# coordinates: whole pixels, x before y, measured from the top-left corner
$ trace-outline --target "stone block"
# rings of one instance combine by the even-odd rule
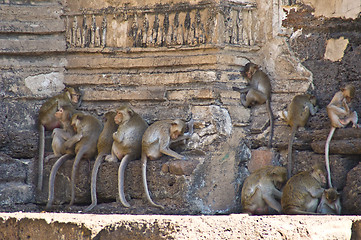
[[[110,101],[129,100],[127,101],[134,100],[146,100],[161,101],[165,101],[165,93],[163,90],[159,89],[154,89],[156,90],[143,90],[121,91],[85,91],[84,93],[83,100],[86,101]]]
[[[35,131],[29,130],[23,130],[19,131],[9,131],[8,133],[10,142],[14,143],[10,145],[9,146],[9,155],[14,158],[23,158],[28,159],[37,156],[38,150],[38,135]]]
[[[355,138],[357,139],[337,140],[331,140],[329,150],[330,154],[337,154],[352,155],[361,154],[361,148],[360,144],[361,140],[360,138]],[[312,149],[317,153],[325,154],[325,141],[316,141],[311,144]]]
[[[36,36],[30,38],[8,37],[5,39],[0,39],[0,53],[18,53],[16,54],[23,53],[34,53],[55,52],[61,52],[65,51],[66,47],[63,37],[59,35],[55,35],[51,37],[45,37],[40,35]]]
[[[34,187],[31,185],[19,182],[9,182],[5,183],[1,183],[0,186],[0,205],[24,204],[32,202],[34,197]]]
[[[183,161],[185,160],[174,160],[176,161],[171,161],[166,163],[162,165],[162,172],[164,173],[168,173],[181,176],[182,175],[190,176],[199,163],[199,161],[197,160],[189,160]]]
[[[343,210],[342,212],[346,214],[359,215],[361,214],[361,197],[360,199],[361,191],[361,181],[360,177],[361,171],[361,165],[360,163],[350,171],[347,173],[347,177],[346,184],[343,190],[342,195],[342,204]]]
[[[195,99],[215,99],[216,97],[214,90],[210,89],[200,89],[198,90],[191,89],[187,90],[183,90],[171,91],[167,91],[167,99],[171,101],[181,101]]]
[[[263,148],[262,146],[262,148],[251,150],[251,158],[247,165],[249,172],[252,173],[259,169],[264,167],[267,166],[271,166],[273,165],[274,151],[267,148]]]
[[[10,182],[14,181],[25,182],[27,177],[27,168],[26,164],[25,164],[19,160],[13,159],[10,157],[4,154],[0,153],[0,182]]]

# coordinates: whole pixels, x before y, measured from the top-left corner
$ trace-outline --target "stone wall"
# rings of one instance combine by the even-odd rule
[[[268,139],[269,123],[265,105],[247,109],[239,103],[239,93],[232,91],[232,86],[244,87],[246,82],[238,73],[249,60],[257,63],[270,75],[272,84],[272,108],[275,115],[287,105],[294,95],[314,88],[321,110],[310,122],[308,130],[298,133],[294,144],[295,164],[294,173],[309,167],[312,162],[323,161],[322,156],[311,144],[324,141],[328,130],[328,121],[324,109],[338,85],[325,76],[338,72],[348,81],[357,82],[357,60],[354,56],[358,47],[356,27],[360,20],[323,20],[312,15],[313,9],[307,6],[273,1],[148,1],[111,1],[0,1],[0,35],[1,97],[0,132],[1,168],[10,173],[1,182],[5,192],[0,199],[2,205],[35,203],[41,206],[47,202],[47,180],[53,162],[46,163],[43,192],[35,192],[34,181],[37,171],[36,167],[38,138],[37,129],[37,112],[44,100],[60,91],[66,85],[79,87],[84,95],[81,109],[98,116],[123,104],[129,105],[150,124],[157,120],[176,118],[195,120],[195,132],[186,144],[176,150],[189,157],[189,162],[179,161],[166,157],[148,164],[148,184],[155,201],[167,206],[165,211],[150,209],[144,200],[140,174],[140,161],[134,161],[127,167],[125,193],[133,207],[125,209],[117,205],[108,211],[122,213],[141,213],[196,214],[231,213],[240,211],[240,190],[244,179],[256,168],[267,164],[286,165],[286,151],[290,129],[277,117],[273,150],[265,148]],[[101,203],[116,201],[117,183],[116,178],[118,163],[106,163],[100,168],[98,194]],[[346,156],[342,154],[331,156],[335,184],[340,190],[346,185],[346,173],[358,163],[358,156]],[[89,204],[89,176],[93,162],[83,161],[80,166],[76,204]],[[69,177],[71,161],[61,168],[57,178],[55,202],[61,205],[69,201]],[[327,46],[344,46],[344,54],[324,54],[329,35],[335,35]],[[335,140],[342,139],[351,132],[358,135],[358,131],[346,130],[335,134]],[[338,23],[347,27],[346,34],[334,27]],[[67,211],[80,211],[83,207],[76,207]],[[285,11],[289,15],[282,25]],[[101,206],[95,212],[108,210]],[[11,166],[23,171],[11,171]],[[309,39],[318,40],[314,45]],[[47,143],[51,140],[48,132]]]

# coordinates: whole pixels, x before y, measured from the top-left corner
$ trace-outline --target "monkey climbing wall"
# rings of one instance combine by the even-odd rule
[[[3,98],[2,105],[0,140],[3,159],[13,164],[19,164],[19,158],[26,177],[15,178],[19,193],[23,186],[27,191],[20,203],[30,203],[45,204],[47,200],[47,185],[41,193],[34,190],[37,168],[33,165],[37,158],[37,112],[44,100],[58,92],[66,85],[79,87],[84,94],[81,109],[98,116],[123,104],[128,104],[150,124],[157,120],[179,118],[186,120],[195,119],[195,132],[185,146],[178,146],[176,150],[189,157],[189,161],[180,161],[167,157],[148,163],[148,185],[155,201],[169,207],[164,211],[150,209],[144,199],[141,183],[140,161],[131,162],[127,168],[125,192],[133,208],[127,209],[117,207],[111,212],[130,213],[200,213],[204,214],[240,212],[240,191],[244,178],[259,165],[266,164],[285,165],[289,128],[276,117],[274,149],[265,148],[268,137],[269,123],[265,105],[249,109],[241,106],[239,93],[232,91],[232,86],[244,87],[247,83],[238,73],[249,60],[259,64],[270,77],[272,85],[272,108],[275,115],[287,105],[295,94],[302,93],[313,88],[314,82],[312,73],[302,65],[300,60],[289,47],[289,42],[297,45],[290,29],[282,25],[283,9],[292,9],[288,4],[273,0],[261,1],[224,0],[188,1],[104,1],[39,1],[32,3],[20,0],[16,5],[9,1],[0,1],[2,25],[0,31],[2,44],[1,53],[2,79],[0,93]],[[100,170],[98,180],[98,197],[101,202],[114,202],[117,195],[117,163],[104,163]],[[76,197],[77,204],[88,204],[90,200],[90,170],[87,161],[80,163]],[[69,201],[69,176],[72,162],[67,162],[57,175],[55,204]],[[315,158],[314,153],[309,151],[313,133],[307,132],[295,141],[295,148],[302,151],[299,158]],[[45,169],[44,183],[47,184],[48,175],[53,162],[48,162]],[[308,164],[296,165],[298,170]]]

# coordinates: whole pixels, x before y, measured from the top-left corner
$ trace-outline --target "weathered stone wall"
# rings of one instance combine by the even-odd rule
[[[178,118],[195,120],[195,133],[185,146],[178,147],[177,151],[188,156],[190,160],[186,162],[164,157],[148,164],[148,184],[155,201],[166,206],[166,210],[150,209],[144,200],[140,174],[140,161],[134,161],[127,167],[125,192],[133,207],[127,210],[119,206],[107,208],[108,212],[131,213],[206,214],[240,212],[240,191],[244,178],[256,168],[267,164],[286,165],[286,151],[290,128],[277,118],[273,150],[264,148],[268,139],[269,123],[265,105],[247,109],[239,103],[239,93],[232,91],[231,86],[246,86],[239,72],[249,59],[260,65],[270,75],[272,84],[272,108],[275,115],[287,105],[294,95],[312,89],[319,100],[320,112],[312,118],[307,131],[299,132],[294,145],[295,172],[308,168],[314,162],[323,162],[323,155],[316,150],[317,140],[322,146],[328,130],[328,121],[324,109],[338,87],[329,77],[331,73],[334,79],[352,81],[358,86],[357,51],[359,44],[357,34],[359,19],[351,20],[338,19],[325,21],[312,15],[313,8],[276,1],[149,1],[119,1],[0,1],[1,81],[0,136],[1,168],[12,173],[1,181],[6,193],[1,195],[1,204],[24,203],[44,204],[47,200],[47,180],[53,161],[45,165],[44,188],[42,192],[34,192],[34,178],[37,173],[37,111],[46,98],[57,93],[66,85],[79,87],[84,95],[81,109],[97,116],[122,104],[128,104],[149,123],[163,119]],[[98,179],[98,194],[100,202],[115,202],[117,189],[116,171],[119,164],[107,163],[102,165]],[[346,173],[358,163],[358,155],[347,156],[342,153],[331,156],[334,184],[341,190],[346,184]],[[83,161],[80,166],[76,194],[76,204],[89,204],[89,176],[93,162]],[[56,203],[63,204],[69,201],[69,185],[70,161],[60,169],[56,184]],[[333,140],[342,139],[351,132],[355,137],[359,130],[337,130]],[[107,212],[101,205],[93,212]],[[328,51],[345,48],[344,53]],[[84,207],[76,207],[67,211],[79,211]],[[290,11],[282,26],[285,11]],[[10,171],[12,166],[23,171]],[[346,28],[335,28],[338,23]]]

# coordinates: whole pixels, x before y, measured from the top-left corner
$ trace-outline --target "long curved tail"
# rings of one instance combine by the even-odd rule
[[[124,180],[125,170],[127,166],[131,159],[131,156],[128,154],[124,156],[119,166],[118,173],[118,189],[119,197],[120,201],[124,207],[130,207],[130,205],[127,201],[125,197],[124,188]]]
[[[51,170],[49,178],[49,184],[48,188],[49,188],[48,198],[48,202],[46,206],[46,209],[50,209],[52,206],[52,205],[54,198],[54,190],[55,178],[56,174],[59,169],[63,164],[66,161],[72,157],[73,156],[69,154],[65,154],[56,161]]]
[[[291,177],[292,173],[293,164],[292,157],[292,149],[293,143],[295,136],[295,135],[297,131],[297,126],[295,125],[293,125],[291,135],[289,140],[288,149],[288,159],[287,170],[288,180]]]
[[[330,169],[329,156],[329,148],[330,142],[336,129],[335,127],[331,127],[331,129],[327,138],[325,146],[325,159],[327,172],[328,178],[328,182],[329,188],[330,188],[334,187],[332,185]]]
[[[150,196],[147,184],[146,172],[147,158],[143,153],[141,158],[142,162],[142,171],[143,183],[146,196],[148,201],[151,205],[159,208],[164,209],[164,207],[153,202],[153,201]]]
[[[44,157],[45,139],[45,127],[42,125],[40,125],[39,130],[39,147],[38,166],[38,182],[37,187],[39,191],[42,191],[43,183],[43,175],[44,161]]]
[[[92,203],[83,211],[86,212],[87,212],[93,209],[97,204],[96,186],[97,182],[97,176],[99,169],[100,166],[103,161],[103,160],[106,155],[107,154],[98,154],[92,170],[91,185],[91,197]]]
[[[267,100],[266,103],[267,113],[268,111],[270,122],[270,133],[268,145],[268,148],[271,148],[272,146],[273,137],[274,133],[274,119],[272,111],[271,106],[270,100]]]

